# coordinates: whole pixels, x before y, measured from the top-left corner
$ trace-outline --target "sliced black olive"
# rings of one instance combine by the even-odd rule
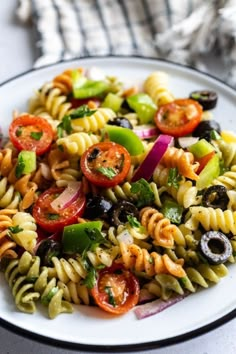
[[[125,128],[132,129],[133,129],[133,127],[129,120],[127,118],[123,117],[116,117],[112,120],[109,120],[107,124],[112,125],[113,125]]]
[[[114,226],[118,226],[127,222],[128,221],[127,216],[132,216],[138,218],[139,212],[138,214],[138,210],[136,206],[130,202],[126,201],[119,201],[113,208],[111,212],[111,222]]]
[[[202,198],[202,205],[206,207],[219,208],[223,210],[226,210],[229,202],[229,198],[227,194],[227,190],[224,186],[220,185],[216,185],[208,188],[204,190]]]
[[[190,93],[190,98],[199,102],[203,108],[203,110],[209,110],[215,108],[215,105],[216,107],[218,97],[216,92],[212,91],[202,90],[198,91],[194,91]]]
[[[210,231],[202,235],[202,236],[199,244],[201,252],[210,264],[221,264],[227,261],[228,259],[232,254],[232,247],[230,242],[226,236],[222,233],[217,231]]]
[[[221,128],[219,124],[219,123],[214,120],[204,120],[206,121],[201,121],[197,127],[193,132],[192,134],[194,137],[198,137],[201,139],[203,138],[210,142],[211,139],[211,133],[212,131],[216,131],[219,135],[221,131]]]
[[[109,210],[111,209],[113,205],[112,202],[108,200],[101,196],[92,196],[94,197],[89,197],[87,200],[86,209],[85,207],[84,217],[90,219],[100,218],[105,219],[107,218]]]
[[[60,243],[51,239],[45,239],[40,243],[36,252],[36,255],[40,257],[41,261],[41,265],[46,266],[52,266],[52,257],[58,257],[61,255],[61,251],[62,252]]]

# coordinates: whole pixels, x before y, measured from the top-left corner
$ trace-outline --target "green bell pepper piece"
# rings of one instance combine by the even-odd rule
[[[36,170],[36,153],[33,151],[26,151],[22,150],[19,154],[18,157],[15,174],[16,172],[16,177],[19,178],[23,175],[28,174]]]
[[[112,93],[108,93],[103,102],[101,106],[104,107],[112,109],[115,112],[119,112],[120,109],[123,102],[123,98],[122,98],[117,95]]]
[[[208,154],[213,151],[214,151],[214,147],[207,141],[204,139],[202,139],[200,140],[194,144],[188,147],[188,149],[196,158],[200,158]]]
[[[128,105],[136,112],[140,120],[140,124],[145,124],[153,122],[154,115],[157,109],[157,107],[153,101],[152,101],[151,97],[146,94],[142,93],[138,93],[127,98]]]
[[[110,140],[119,144],[123,146],[127,149],[131,156],[133,156],[141,154],[144,152],[144,148],[141,140],[131,129],[110,125],[106,124],[108,125],[105,125],[105,130],[108,134]]]
[[[62,238],[62,244],[63,252],[69,254],[78,253],[82,254],[84,250],[89,249],[92,244],[92,240],[91,239],[86,231],[88,229],[90,230],[97,229],[101,231],[103,223],[100,221],[90,221],[90,222],[75,224],[64,227]]]
[[[218,177],[220,173],[220,160],[218,155],[216,154],[215,154],[206,165],[200,173],[199,176],[199,178],[196,183],[196,187],[199,189],[202,189],[208,187],[214,179]]]

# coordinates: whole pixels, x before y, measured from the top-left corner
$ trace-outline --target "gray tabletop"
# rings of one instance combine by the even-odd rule
[[[34,38],[31,29],[27,27],[20,26],[15,18],[14,13],[17,0],[0,0],[0,82],[27,70],[31,69],[36,55],[34,51]],[[208,333],[182,343],[159,349],[153,350],[149,350],[148,353],[163,354],[219,354],[223,353],[232,354],[236,354],[236,344],[235,340],[236,326],[236,320],[232,320],[226,324]],[[0,328],[0,354],[30,354],[34,353],[41,354],[50,354],[83,353],[80,351],[72,351],[61,349],[32,341],[30,337],[24,338],[3,328]],[[214,74],[217,75],[217,72],[214,65]]]

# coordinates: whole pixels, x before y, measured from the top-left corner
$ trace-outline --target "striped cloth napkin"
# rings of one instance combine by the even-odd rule
[[[17,15],[22,22],[32,21],[37,37],[36,44],[39,50],[39,57],[35,63],[35,68],[67,59],[88,56],[99,56],[116,55],[152,57],[163,58],[176,62],[189,65],[208,72],[207,61],[209,67],[209,56],[215,55],[222,64],[224,80],[236,88],[236,0],[101,0],[19,0],[19,6],[17,10]]]

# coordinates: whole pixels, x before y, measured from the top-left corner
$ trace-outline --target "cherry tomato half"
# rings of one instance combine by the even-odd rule
[[[53,140],[54,135],[53,130],[50,124],[44,118],[28,115],[23,115],[13,120],[9,128],[9,133],[10,139],[14,146],[19,150],[24,150],[35,151],[37,155],[41,155],[47,151],[50,147]]]
[[[67,207],[59,211],[55,211],[51,206],[51,202],[61,194],[64,190],[64,188],[51,187],[39,196],[34,205],[33,210],[33,216],[40,227],[49,232],[57,232],[62,230],[66,226],[77,222],[77,218],[82,215],[85,208],[86,203],[86,199],[82,191],[78,198],[74,201]]]
[[[201,119],[202,113],[202,109],[201,105],[197,102],[191,99],[178,99],[170,103],[164,105],[159,108],[154,118],[155,123],[160,131],[165,134],[171,135],[174,137],[179,137],[184,136],[191,133],[195,129],[199,123]]]
[[[122,146],[116,143],[112,142],[101,142],[93,145],[85,151],[81,158],[81,162],[80,162],[82,171],[86,178],[92,183],[99,186],[108,188],[116,185],[123,181],[128,173],[131,165],[131,159],[130,155],[126,149]]]
[[[91,293],[97,305],[104,310],[113,314],[118,315],[123,314],[127,312],[131,309],[138,303],[140,291],[139,283],[137,279],[130,271],[123,268],[122,265],[114,263],[111,267],[105,268],[99,271],[96,285],[91,289]]]

